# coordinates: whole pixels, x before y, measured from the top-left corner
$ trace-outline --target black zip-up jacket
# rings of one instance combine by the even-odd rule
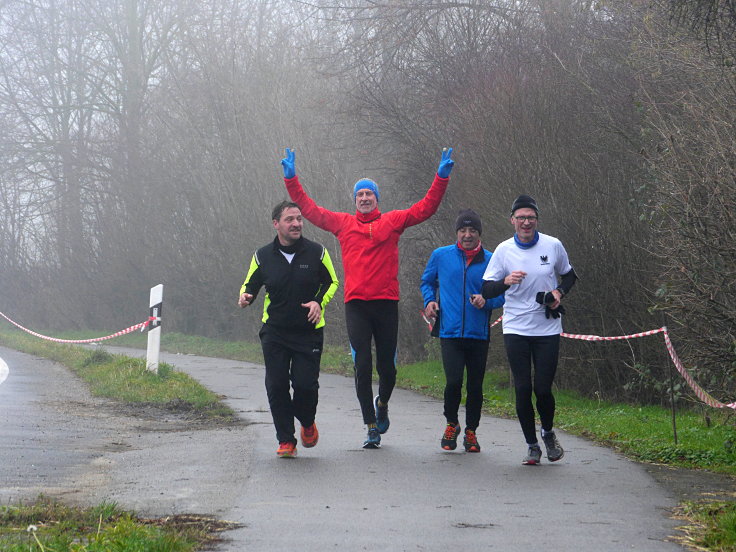
[[[264,299],[263,322],[278,328],[298,330],[308,330],[323,327],[325,323],[324,316],[325,307],[332,298],[339,284],[329,253],[322,245],[302,237],[291,248],[296,252],[290,263],[280,250],[281,247],[277,236],[272,243],[258,249],[252,257],[249,270],[240,292],[252,294],[255,299],[261,287],[265,287],[266,295]],[[322,316],[317,324],[311,324],[307,319],[308,309],[300,305],[314,300],[322,307]]]

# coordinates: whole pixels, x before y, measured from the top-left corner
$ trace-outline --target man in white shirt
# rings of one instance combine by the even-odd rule
[[[515,230],[514,236],[498,245],[484,274],[483,297],[489,299],[505,293],[503,320],[504,342],[515,385],[517,415],[528,447],[528,452],[522,463],[526,465],[537,465],[541,459],[541,450],[536,436],[535,413],[531,395],[536,395],[536,405],[542,427],[541,436],[546,448],[548,460],[552,462],[562,459],[564,452],[553,430],[555,404],[552,387],[558,363],[560,336],[562,332],[561,315],[565,312],[560,302],[573,286],[577,278],[564,247],[558,239],[537,231],[539,210],[535,200],[527,195],[521,195],[513,202],[510,221]],[[534,373],[532,378],[532,361],[534,365]]]

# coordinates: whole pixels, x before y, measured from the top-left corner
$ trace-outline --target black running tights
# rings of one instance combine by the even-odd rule
[[[555,401],[552,391],[552,386],[557,369],[560,339],[560,335],[542,336],[525,336],[514,334],[504,334],[504,341],[508,359],[514,380],[517,415],[527,443],[532,444],[538,441],[536,434],[534,409],[532,403],[532,392],[536,397],[536,405],[542,428],[546,431],[552,430],[555,411]],[[532,378],[532,362],[534,366],[534,373]]]
[[[441,338],[441,350],[446,381],[444,392],[444,414],[448,423],[459,423],[458,412],[460,406],[464,376],[467,368],[466,403],[466,428],[475,431],[479,424],[483,400],[483,385],[489,346],[489,340],[458,338]]]
[[[373,366],[371,344],[375,340],[376,358],[376,368],[379,378],[378,392],[381,402],[388,403],[396,382],[396,369],[395,362],[397,346],[398,324],[398,300],[351,300],[345,304],[346,324],[354,361],[356,393],[360,404],[364,424],[372,424],[376,422],[373,400],[372,378]]]

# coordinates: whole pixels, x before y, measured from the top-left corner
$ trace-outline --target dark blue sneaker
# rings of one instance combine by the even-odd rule
[[[564,455],[564,451],[556,437],[554,431],[550,431],[542,434],[542,439],[545,445],[548,459],[551,463],[562,459]]]
[[[388,407],[387,405],[380,407],[378,406],[379,398],[378,394],[374,399],[374,405],[376,417],[376,426],[380,434],[385,434],[388,430],[390,425],[390,421],[388,415]]]
[[[370,449],[375,449],[380,448],[381,444],[381,437],[379,432],[377,428],[368,428],[367,438],[363,444],[363,448]]]

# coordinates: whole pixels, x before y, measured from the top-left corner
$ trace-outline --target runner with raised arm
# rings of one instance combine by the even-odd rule
[[[398,279],[399,257],[398,243],[402,233],[408,228],[427,220],[435,213],[444,195],[454,162],[451,158],[452,148],[443,150],[437,173],[425,197],[407,209],[381,212],[378,207],[380,196],[378,185],[368,178],[359,179],[353,187],[352,195],[356,208],[356,213],[334,212],[316,204],[303,189],[295,171],[295,152],[287,148],[282,164],[285,184],[291,199],[300,205],[304,217],[316,226],[334,234],[341,245],[345,281],[344,296],[347,329],[354,361],[356,391],[367,433],[363,448],[380,448],[381,437],[389,428],[388,404],[396,381],[395,359],[397,350],[399,285]],[[373,397],[372,376],[373,366],[371,346],[373,340],[376,350],[376,368],[379,377],[378,394]]]

